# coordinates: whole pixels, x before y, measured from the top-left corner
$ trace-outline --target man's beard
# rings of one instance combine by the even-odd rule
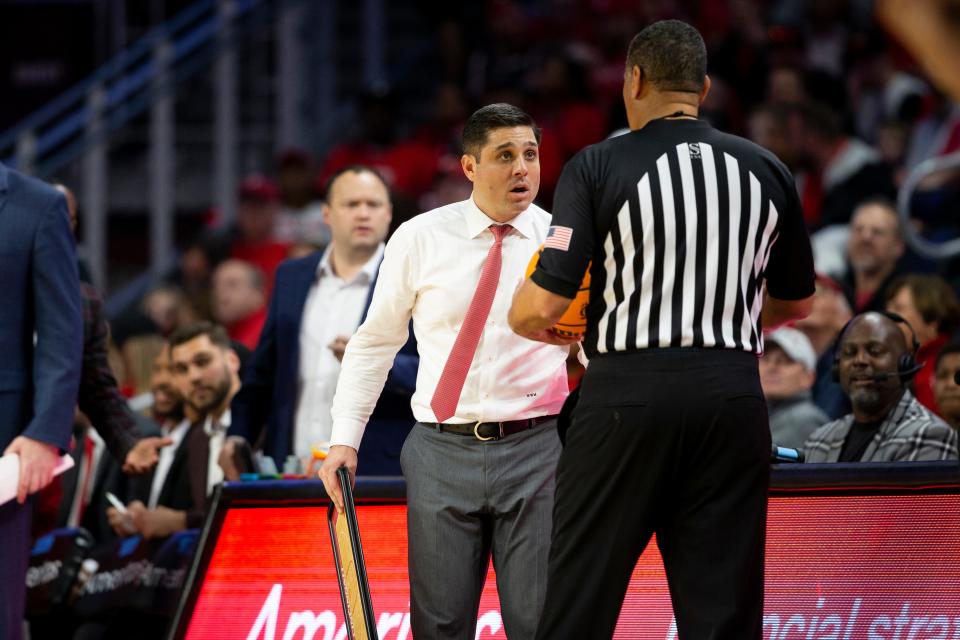
[[[851,389],[849,396],[851,403],[859,410],[866,414],[876,414],[888,404],[888,399],[879,389],[869,388]]]
[[[889,263],[874,254],[870,254],[866,256],[863,256],[850,260],[851,267],[855,272],[870,276],[877,275],[882,273],[889,268]]]
[[[213,394],[210,400],[202,404],[198,404],[190,397],[187,401],[195,411],[202,415],[206,415],[212,410],[224,403],[230,390],[231,384],[230,374],[225,365],[223,371],[223,377],[213,390]]]
[[[182,418],[183,410],[183,399],[177,390],[168,385],[162,385],[154,389],[154,399],[153,412],[155,416],[161,419],[175,419]],[[164,407],[155,399],[162,393],[169,398],[164,404],[169,405]]]
[[[184,416],[184,402],[178,402],[172,406],[168,411],[162,411],[154,410],[154,417],[159,422],[169,421],[170,422],[176,423],[182,420]]]

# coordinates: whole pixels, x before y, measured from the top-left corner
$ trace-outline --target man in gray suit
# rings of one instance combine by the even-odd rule
[[[48,185],[0,166],[0,288],[5,296],[0,311],[0,444],[5,454],[18,454],[20,466],[17,499],[0,506],[0,638],[18,640],[21,635],[31,514],[28,497],[50,483],[61,450],[68,449],[80,376],[82,347],[82,318],[76,255],[64,197]]]

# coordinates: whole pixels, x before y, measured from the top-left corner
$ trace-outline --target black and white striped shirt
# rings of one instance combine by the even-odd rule
[[[804,299],[814,292],[814,273],[810,245],[803,223],[800,203],[789,171],[773,154],[746,140],[717,131],[701,120],[652,120],[644,128],[584,149],[566,165],[556,191],[552,225],[570,231],[569,244],[557,243],[545,249],[533,278],[541,287],[565,297],[573,297],[588,263],[592,262],[588,330],[583,344],[588,356],[660,347],[712,347],[761,352],[760,313],[765,289],[771,296],[786,300]]]

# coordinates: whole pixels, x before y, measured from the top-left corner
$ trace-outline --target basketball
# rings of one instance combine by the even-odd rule
[[[556,334],[566,337],[580,337],[585,333],[587,324],[586,314],[589,301],[590,277],[590,265],[589,263],[577,293],[566,311],[551,329]],[[532,274],[538,263],[543,248],[542,244],[532,257],[527,267],[526,274],[527,279]]]

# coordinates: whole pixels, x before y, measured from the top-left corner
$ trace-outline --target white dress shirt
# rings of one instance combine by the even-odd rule
[[[159,459],[152,480],[148,504],[148,509],[155,509],[157,505],[161,491],[177,451],[184,437],[190,426],[190,421],[186,418],[168,430],[163,428],[164,436],[171,438],[173,443],[159,450]]]
[[[213,416],[208,414],[204,422],[204,430],[209,438],[209,452],[207,474],[207,496],[211,495],[214,487],[225,479],[223,471],[219,464],[219,457],[225,442],[226,433],[231,423],[231,411],[228,407],[218,419],[214,420]]]
[[[367,318],[347,346],[332,407],[333,429],[331,444],[359,448],[365,425],[377,401],[396,354],[408,337],[408,322],[412,316],[420,359],[416,388],[411,404],[415,418],[422,423],[437,421],[429,404],[477,286],[483,265],[494,238],[488,227],[497,223],[479,210],[472,198],[424,213],[402,224],[387,245]],[[506,322],[514,291],[522,283],[529,260],[546,238],[551,215],[533,204],[509,223],[513,228],[503,240],[501,274],[491,310],[467,376],[455,415],[447,422],[505,421],[557,414],[568,392],[565,362],[570,348],[534,342],[514,334]]]
[[[338,336],[352,336],[360,323],[372,283],[384,252],[382,243],[353,279],[347,282],[334,273],[330,263],[331,249],[326,250],[318,265],[317,277],[306,299],[300,330],[299,385],[295,417],[294,452],[301,460],[310,461],[312,447],[326,446],[330,441],[332,425],[331,408],[341,365],[329,346]]]

